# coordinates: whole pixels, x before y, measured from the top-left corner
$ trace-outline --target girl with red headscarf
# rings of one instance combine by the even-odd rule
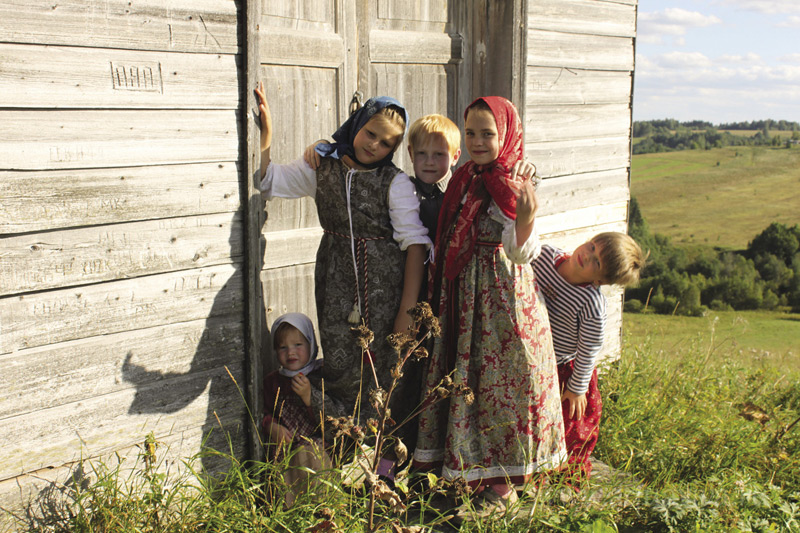
[[[558,467],[567,458],[555,360],[549,323],[545,308],[536,289],[531,262],[541,250],[533,223],[537,206],[533,183],[515,177],[511,170],[524,154],[521,122],[514,105],[503,97],[483,97],[470,104],[465,113],[465,144],[471,160],[457,170],[447,189],[439,219],[436,241],[432,305],[442,327],[442,335],[433,342],[425,385],[430,391],[448,374],[456,385],[465,385],[473,391],[474,401],[463,394],[426,407],[420,416],[419,435],[414,457],[417,468],[429,468],[442,464],[442,475],[447,479],[462,478],[474,488],[482,487],[482,497],[492,503],[486,509],[503,510],[517,498],[514,486],[523,484],[535,473]]]

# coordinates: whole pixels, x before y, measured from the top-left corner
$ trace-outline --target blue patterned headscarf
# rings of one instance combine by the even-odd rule
[[[360,108],[352,114],[336,131],[333,136],[334,143],[329,144],[321,143],[316,146],[315,150],[320,156],[340,159],[346,155],[366,168],[376,168],[391,163],[396,147],[381,161],[368,165],[362,163],[355,158],[353,144],[355,138],[359,130],[379,111],[391,105],[401,110],[405,121],[405,130],[407,131],[409,123],[408,112],[395,98],[383,96],[371,98]]]

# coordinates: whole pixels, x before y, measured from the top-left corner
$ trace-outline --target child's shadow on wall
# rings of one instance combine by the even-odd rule
[[[240,208],[235,219],[241,222],[232,226],[229,242],[235,272],[217,292],[196,347],[189,369],[184,372],[149,370],[146,366],[135,364],[136,354],[128,352],[122,367],[122,379],[136,386],[136,394],[128,412],[132,415],[171,414],[187,409],[185,416],[176,417],[168,431],[169,439],[155,435],[169,441],[171,446],[183,443],[188,436],[189,448],[182,455],[190,455],[198,451],[197,441],[198,407],[189,406],[208,390],[208,404],[202,424],[202,436],[204,447],[242,458],[247,451],[248,437],[253,430],[246,406],[247,390],[246,328],[242,318],[246,316],[245,276],[246,257],[244,253],[243,216],[244,210]],[[203,468],[214,473],[228,467],[225,455],[202,453]],[[165,429],[156,418],[147,424]],[[177,459],[189,457],[176,457],[173,450],[170,455]],[[262,312],[261,320],[263,328],[265,318]],[[163,361],[162,368],[171,362]]]

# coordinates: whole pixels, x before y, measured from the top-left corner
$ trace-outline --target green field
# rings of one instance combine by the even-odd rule
[[[652,231],[670,237],[674,244],[703,244],[732,249],[741,249],[772,222],[794,225],[800,221],[800,149],[760,147],[727,147],[713,150],[692,150],[636,155],[632,161],[631,193],[637,200],[644,216]]]
[[[775,311],[729,311],[725,312],[712,312],[703,318],[646,314],[624,313],[623,336],[626,343],[641,342],[648,337],[654,349],[672,353],[682,352],[699,347],[729,354],[741,354],[754,363],[782,366],[786,368],[800,368],[800,314],[786,313]]]

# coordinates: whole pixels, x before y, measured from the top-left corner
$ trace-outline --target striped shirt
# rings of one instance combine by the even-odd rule
[[[556,266],[561,259],[568,257],[567,252],[546,244],[542,248],[540,254],[533,264],[537,282],[544,296],[551,327],[556,358],[559,365],[575,360],[573,373],[566,386],[573,394],[583,394],[587,391],[589,382],[596,363],[596,358],[603,345],[606,320],[606,300],[599,288],[591,284],[573,285],[568,282],[558,273]]]

